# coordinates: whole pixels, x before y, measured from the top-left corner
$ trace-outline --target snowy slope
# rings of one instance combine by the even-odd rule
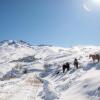
[[[4,40],[6,41],[4,41],[0,42],[0,100],[22,100],[20,99],[27,100],[99,100],[100,98],[100,69],[100,63],[94,62],[93,64],[92,59],[89,59],[89,54],[94,53],[100,53],[100,46],[77,46],[69,48],[55,47],[56,46],[47,45],[43,45],[33,46],[23,41]],[[71,67],[70,71],[63,74],[61,65],[67,62],[69,62]],[[74,68],[73,63],[74,58],[78,58],[78,59],[80,63],[80,67],[78,70]],[[59,71],[59,74],[56,73]]]

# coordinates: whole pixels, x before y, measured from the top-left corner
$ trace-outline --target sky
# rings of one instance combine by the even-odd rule
[[[100,8],[95,4],[94,3],[95,7],[91,8],[88,1],[88,6],[87,3],[85,0],[0,0],[0,41],[5,40],[23,40],[30,43],[34,45],[44,44],[48,44],[57,46],[61,46],[65,47],[77,45],[100,45]]]

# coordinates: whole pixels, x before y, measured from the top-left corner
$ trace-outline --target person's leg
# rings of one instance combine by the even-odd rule
[[[78,64],[76,64],[76,68],[78,69]]]
[[[65,72],[65,68],[63,68],[63,74]]]
[[[69,72],[69,65],[67,69]]]
[[[78,66],[77,64],[77,68],[78,70]]]

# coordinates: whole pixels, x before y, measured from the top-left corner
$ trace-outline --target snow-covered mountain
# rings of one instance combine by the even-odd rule
[[[20,99],[29,100],[100,100],[100,63],[97,63],[97,61],[93,62],[92,63],[92,59],[89,59],[89,54],[98,53],[100,53],[100,46],[76,46],[69,48],[56,47],[51,45],[43,45],[33,46],[23,41],[3,40],[5,41],[0,42],[0,100],[22,100]],[[63,74],[62,69],[62,64],[67,63],[65,62],[69,62],[71,67],[70,71],[67,72]],[[73,61],[76,57],[79,61],[80,65],[79,64],[80,68],[79,69],[75,69],[73,65]]]

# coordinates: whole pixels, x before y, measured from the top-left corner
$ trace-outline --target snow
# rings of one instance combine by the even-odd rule
[[[23,41],[22,41],[5,40],[0,43],[0,100],[22,100],[20,99],[27,100],[100,100],[100,65],[97,61],[93,62],[92,59],[89,59],[89,54],[99,53],[100,55],[100,46],[81,46],[81,45],[69,48],[65,48],[52,46],[49,45],[33,46]],[[71,63],[70,64],[70,71],[64,73],[63,74],[61,65],[67,62]],[[73,62],[76,57],[79,61],[79,69],[77,69],[73,66]]]

